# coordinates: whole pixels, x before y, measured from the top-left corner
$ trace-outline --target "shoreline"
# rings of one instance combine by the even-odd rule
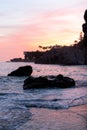
[[[32,115],[31,119],[22,125],[18,128],[15,130],[26,130],[24,129],[29,130],[87,130],[87,104],[85,105],[78,106],[72,107],[71,107],[68,109],[55,110],[51,109],[37,108],[32,108],[29,110],[32,114]]]

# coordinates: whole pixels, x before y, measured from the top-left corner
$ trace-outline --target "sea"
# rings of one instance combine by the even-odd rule
[[[63,109],[67,109],[74,106],[78,106],[82,105],[87,104],[87,65],[77,65],[73,66],[55,65],[37,64],[30,62],[0,62],[0,130],[12,130],[16,129],[16,127],[27,120],[27,119],[31,117],[31,112],[30,114],[29,109],[34,108],[54,109],[56,110]],[[43,89],[37,89],[23,90],[23,87],[24,81],[27,77],[26,76],[22,77],[13,77],[7,76],[8,74],[9,73],[21,66],[25,66],[27,65],[31,65],[33,69],[33,71],[31,75],[36,77],[41,76],[56,75],[61,74],[65,76],[67,76],[74,79],[76,83],[76,85],[69,88],[62,88],[64,89],[59,88]]]

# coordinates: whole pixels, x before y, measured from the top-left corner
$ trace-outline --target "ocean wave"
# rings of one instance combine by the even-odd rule
[[[68,99],[54,99],[56,98],[49,100],[48,98],[47,100],[43,99],[39,99],[25,100],[15,100],[14,102],[19,105],[24,106],[28,108],[34,107],[37,108],[43,108],[58,109],[68,109],[70,107],[74,106],[78,106],[82,105],[87,104],[87,95],[84,95],[84,96],[73,99],[74,100]]]

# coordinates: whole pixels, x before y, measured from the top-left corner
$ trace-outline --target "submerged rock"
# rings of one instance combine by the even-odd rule
[[[23,66],[21,67],[20,67],[14,71],[8,74],[8,76],[30,76],[32,72],[32,67],[30,66]]]
[[[60,74],[56,76],[47,76],[41,77],[43,76],[37,77],[33,77],[31,76],[24,81],[23,89],[32,89],[30,88],[34,89],[32,88],[38,88],[36,89],[41,88],[66,88],[71,87],[75,85],[75,81],[71,78],[67,77],[64,77],[64,76]]]

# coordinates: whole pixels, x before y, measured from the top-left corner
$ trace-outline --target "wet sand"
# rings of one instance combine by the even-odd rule
[[[33,108],[29,111],[33,114],[32,115],[31,119],[26,122],[16,129],[17,130],[87,130],[87,105],[81,105],[83,106],[78,106],[72,107],[68,109],[56,110],[47,109],[39,108]]]

